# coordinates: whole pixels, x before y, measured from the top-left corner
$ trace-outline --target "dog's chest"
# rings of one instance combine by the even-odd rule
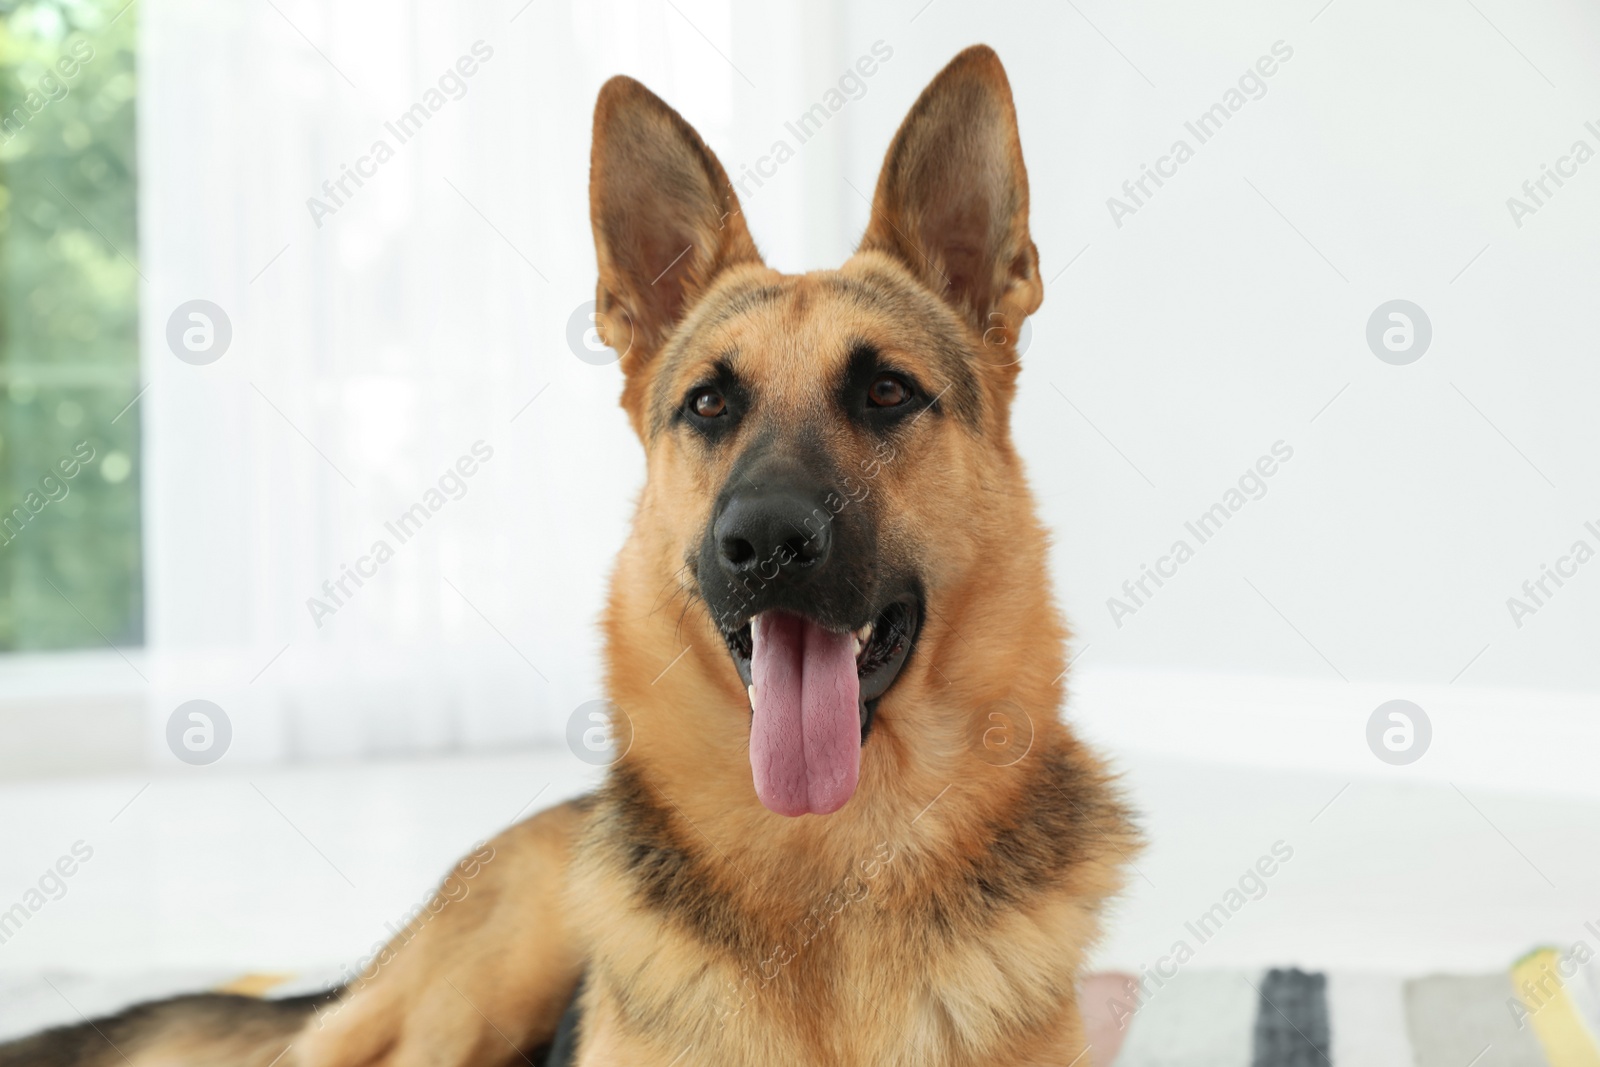
[[[1043,784],[973,835],[976,845],[956,849],[952,835],[911,846],[849,847],[838,832],[828,844],[847,859],[818,863],[818,849],[770,841],[764,862],[687,848],[664,813],[621,782],[613,787],[613,814],[579,869],[576,912],[593,941],[594,1001],[609,1040],[625,1042],[630,1056],[608,1061],[664,1065],[688,1048],[699,1050],[679,1062],[772,1067],[883,1065],[950,1067],[1037,1062],[1041,1047],[1055,1052],[1078,1038],[1074,985],[1085,949],[1097,936],[1099,903],[1119,880],[1102,854],[1126,828],[1119,808],[1102,794],[1100,783],[1057,756],[1039,763]]]
[[[957,1067],[1015,1060],[1014,1050],[1034,1042],[1030,1036],[1056,1030],[1063,1013],[1073,1010],[1074,951],[1051,936],[1050,925],[1017,913],[992,915],[985,929],[939,934],[905,916],[886,914],[870,902],[845,900],[836,913],[790,928],[791,934],[749,960],[723,959],[689,980],[663,986],[647,978],[627,988],[610,990],[634,1025],[626,1026],[654,1048],[695,1049],[681,1062],[772,1067],[898,1065],[906,1067]]]

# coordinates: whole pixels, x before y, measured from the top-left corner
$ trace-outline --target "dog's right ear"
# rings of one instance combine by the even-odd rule
[[[602,86],[595,109],[590,181],[590,208],[599,270],[596,309],[602,339],[621,354],[622,368],[633,391],[637,374],[660,349],[687,310],[722,270],[741,263],[761,263],[733,190],[720,163],[691,126],[678,113],[633,78],[616,75]]]

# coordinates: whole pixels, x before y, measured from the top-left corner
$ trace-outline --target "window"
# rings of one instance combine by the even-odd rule
[[[138,644],[143,640],[139,483],[139,391],[135,120],[135,8],[125,0],[40,0],[0,4],[0,651],[39,650]]]

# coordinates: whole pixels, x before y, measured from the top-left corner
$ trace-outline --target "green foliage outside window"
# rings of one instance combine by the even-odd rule
[[[140,518],[139,405],[128,406],[139,392],[135,118],[137,8],[124,0],[0,0],[0,652],[141,644],[143,637]]]

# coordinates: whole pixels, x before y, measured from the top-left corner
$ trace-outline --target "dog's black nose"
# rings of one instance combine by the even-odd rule
[[[741,491],[728,500],[712,529],[721,568],[734,577],[756,575],[768,582],[782,577],[795,578],[815,572],[826,562],[832,550],[832,514],[820,499],[791,489]]]

